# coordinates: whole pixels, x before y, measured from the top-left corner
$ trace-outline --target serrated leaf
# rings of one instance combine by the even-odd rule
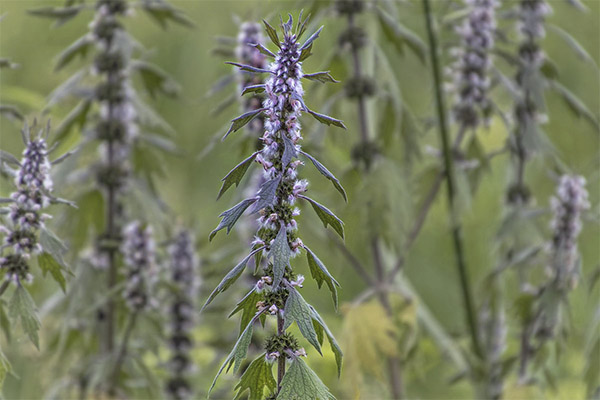
[[[313,278],[317,283],[319,290],[322,286],[324,281],[330,289],[335,308],[337,311],[338,303],[338,298],[336,286],[340,286],[338,282],[333,277],[322,262],[308,247],[303,246],[307,253],[307,258],[310,271]]]
[[[242,71],[257,73],[272,73],[272,71],[265,69],[255,67],[248,65],[238,63],[234,62],[224,62],[227,64],[232,65],[238,67]]]
[[[261,53],[264,55],[274,58],[277,56],[260,43],[255,43],[257,44],[251,44],[251,46],[255,47]]]
[[[246,199],[230,209],[220,214],[220,216],[222,219],[217,227],[210,233],[209,237],[209,241],[212,240],[219,230],[227,227],[227,234],[229,233],[237,221],[247,208],[252,204],[258,200],[255,199]]]
[[[283,130],[279,132],[281,132],[281,136],[284,143],[284,150],[281,161],[282,165],[284,168],[288,166],[292,159],[298,156],[297,148],[289,137],[285,134]]]
[[[211,385],[208,391],[209,396],[216,383],[218,378],[225,368],[226,366],[228,372],[233,364],[234,366],[233,372],[236,373],[241,363],[246,357],[248,348],[252,338],[253,330],[253,324],[262,313],[258,313],[248,324],[240,336],[231,352],[220,368]]]
[[[222,280],[209,296],[205,303],[200,310],[203,310],[215,299],[218,294],[222,293],[228,289],[241,275],[245,268],[248,262],[257,251],[262,251],[263,247],[253,251],[231,270]]]
[[[307,112],[313,116],[319,122],[328,126],[332,125],[345,129],[347,129],[343,122],[342,121],[326,115],[318,113],[307,108]]]
[[[86,99],[79,103],[67,116],[61,123],[55,131],[54,136],[54,142],[58,142],[64,140],[64,139],[74,127],[78,126],[79,130],[81,131],[87,120],[87,116],[91,108],[92,101]]]
[[[172,22],[189,27],[194,27],[193,21],[186,17],[181,10],[177,9],[162,1],[145,1],[142,3],[142,7],[163,29],[167,29],[168,22]]]
[[[577,97],[577,96],[564,86],[554,80],[551,84],[551,87],[557,91],[573,113],[580,118],[584,118],[589,122],[597,129],[600,127],[597,116],[592,113],[583,102],[582,100]]]
[[[323,223],[325,227],[330,224],[334,230],[340,235],[340,237],[344,238],[343,222],[328,209],[322,205],[312,199],[302,195],[298,196],[310,202],[314,210]]]
[[[44,227],[40,229],[39,241],[44,251],[52,255],[61,265],[66,266],[66,264],[63,259],[62,256],[68,249],[66,245],[52,232]]]
[[[306,364],[301,358],[296,358],[291,363],[281,383],[281,389],[276,400],[335,400],[335,397],[330,393],[328,389],[314,372]]]
[[[312,322],[310,305],[307,303],[296,289],[290,287],[288,290],[289,295],[285,304],[284,317],[285,321],[284,326],[286,330],[295,321],[299,329],[302,334],[315,349],[322,355],[320,346],[316,331]]]
[[[88,51],[94,42],[86,35],[77,40],[61,53],[58,57],[57,63],[55,68],[55,72],[61,69],[67,65],[77,57],[83,58],[87,55]]]
[[[331,181],[334,186],[343,197],[347,203],[347,195],[344,189],[337,178],[322,164],[312,156],[305,152],[301,151],[301,154],[308,158],[313,164],[320,173],[324,176]]]
[[[267,181],[262,184],[258,193],[258,199],[255,204],[253,208],[252,212],[255,213],[262,209],[274,205],[275,201],[277,189],[282,179],[282,175],[280,175],[268,181]]]
[[[10,317],[15,320],[19,319],[23,329],[37,349],[39,350],[39,339],[38,332],[41,324],[37,315],[35,304],[30,294],[23,286],[19,285],[14,292],[8,306]]]
[[[303,50],[307,48],[312,46],[312,44],[318,37],[324,26],[321,26],[316,32],[312,34],[300,48],[300,50]]]
[[[217,198],[218,199],[234,184],[238,186],[245,174],[255,158],[259,154],[256,152],[249,157],[244,160],[235,167],[222,179],[223,183],[218,195]]]
[[[327,326],[322,318],[315,309],[311,306],[309,306],[311,311],[311,316],[321,344],[323,339],[323,331],[324,331],[328,339],[329,344],[331,349],[334,354],[336,361],[338,376],[339,378],[341,374],[342,365],[343,353],[340,347],[332,333]]]
[[[257,310],[256,303],[264,297],[256,291],[256,287],[253,287],[244,297],[243,299],[238,302],[234,310],[229,314],[228,318],[232,317],[232,316],[241,311],[242,315],[240,322],[240,334],[254,316]]]
[[[254,85],[246,86],[243,90],[241,94],[242,96],[249,93],[254,93],[258,94],[259,93],[263,93],[265,90],[265,84],[257,84],[259,85]]]
[[[252,110],[247,112],[236,118],[231,121],[232,123],[229,129],[222,139],[224,139],[231,133],[237,131],[247,124],[262,113],[266,108],[260,108],[262,109]]]
[[[393,43],[400,54],[402,54],[405,45],[409,47],[422,63],[426,62],[427,47],[423,41],[413,32],[408,29],[397,21],[396,21],[388,14],[384,12],[378,7],[376,7],[378,17],[385,36]]]
[[[315,81],[323,83],[339,83],[339,81],[335,80],[331,75],[329,71],[325,71],[321,72],[318,72],[309,74],[305,74],[301,77],[312,81]]]
[[[180,91],[180,88],[173,78],[155,65],[137,60],[131,63],[132,68],[138,72],[144,86],[152,98],[156,98],[157,91],[171,97],[176,97]]]
[[[240,379],[234,390],[238,391],[234,399],[234,400],[238,400],[249,390],[249,395],[246,400],[261,400],[264,398],[265,390],[266,388],[268,393],[275,391],[277,387],[277,383],[273,376],[272,365],[265,360],[265,354],[263,353],[250,364]]]
[[[273,264],[273,287],[276,288],[280,285],[286,269],[289,265],[289,260],[291,257],[291,250],[288,243],[286,227],[283,223],[273,243],[270,248],[270,256],[272,256]]]
[[[62,272],[63,267],[50,253],[44,252],[37,257],[38,263],[43,272],[44,278],[49,271],[53,278],[60,286],[63,292],[66,294],[66,280]]]
[[[54,19],[58,20],[57,21],[57,25],[61,25],[68,21],[74,17],[82,10],[84,6],[61,7],[63,8],[46,7],[32,10],[27,10],[29,14],[36,16]]]
[[[269,23],[264,20],[263,21],[263,22],[265,26],[267,34],[272,42],[279,47],[281,47],[277,32]]]

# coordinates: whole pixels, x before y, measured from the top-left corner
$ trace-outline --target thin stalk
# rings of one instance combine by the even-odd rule
[[[286,356],[282,353],[278,359],[277,372],[277,394],[281,389],[281,384],[285,374],[286,362]],[[277,335],[280,336],[284,335],[285,331],[284,326],[284,319],[279,311],[277,313]]]
[[[461,290],[474,351],[481,359],[483,355],[479,342],[478,325],[476,319],[475,312],[464,254],[461,231],[461,225],[455,213],[455,200],[456,196],[454,183],[455,175],[452,152],[450,145],[449,135],[446,117],[446,109],[442,92],[442,84],[440,68],[438,57],[438,48],[437,39],[433,25],[433,17],[429,0],[423,0],[430,54],[434,81],[439,131],[442,143],[446,179],[447,197],[450,210],[451,228],[454,249],[460,280]]]
[[[137,317],[140,312],[134,311],[131,315],[124,334],[117,358],[116,359],[115,363],[109,383],[108,394],[114,397],[116,389],[118,377],[119,374],[126,357],[127,353],[127,348],[130,336],[133,331]]]
[[[115,303],[111,295],[107,301],[105,318],[106,324],[106,331],[104,335],[104,346],[106,352],[110,353],[114,350],[115,316]],[[115,223],[116,215],[116,194],[113,186],[107,187],[107,196],[108,200],[106,217],[107,221],[107,225],[106,236],[112,240],[116,235]],[[107,291],[111,292],[117,282],[117,269],[115,252],[112,246],[107,250],[108,258]],[[114,145],[112,141],[108,141],[108,159],[109,165],[113,165],[114,155]]]
[[[369,134],[366,114],[367,116],[366,108],[365,99],[362,93],[358,97],[358,108],[360,128],[361,140],[362,144],[368,143],[369,139]],[[354,78],[362,78],[362,68],[359,55],[358,48],[352,44],[351,49],[354,71]],[[354,14],[349,12],[348,17],[348,27],[351,28],[355,27],[354,20]]]

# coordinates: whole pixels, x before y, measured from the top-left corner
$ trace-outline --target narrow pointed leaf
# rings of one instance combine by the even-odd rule
[[[302,195],[298,196],[308,201],[309,201],[316,213],[323,223],[326,228],[330,224],[334,230],[343,238],[344,236],[343,222],[328,209],[322,205],[312,199]]]
[[[37,257],[38,263],[43,272],[44,277],[49,271],[53,278],[60,286],[63,292],[66,293],[66,280],[62,272],[64,267],[50,254],[46,252],[44,252]]]
[[[254,67],[249,65],[241,64],[234,62],[226,62],[226,64],[229,64],[237,67],[241,69],[240,70],[249,72],[260,73],[272,73],[272,71],[265,69]]]
[[[331,181],[334,186],[343,197],[347,203],[347,195],[344,189],[337,178],[322,164],[317,160],[313,157],[307,153],[301,151],[301,155],[302,154],[309,159],[320,173],[324,176]]]
[[[336,286],[339,287],[339,283],[333,277],[322,262],[308,247],[304,246],[305,251],[306,249],[307,255],[308,263],[312,278],[317,282],[318,287],[321,288],[324,281],[328,286],[332,296],[336,311],[338,307],[338,296]]]
[[[284,317],[285,321],[284,325],[285,329],[289,328],[293,322],[296,322],[301,333],[314,348],[322,355],[320,344],[312,321],[311,312],[311,308],[308,304],[296,289],[290,287],[288,291],[289,294],[285,306]]]
[[[422,63],[426,62],[427,47],[420,37],[398,22],[393,19],[390,15],[382,10],[378,6],[376,8],[380,24],[385,35],[396,47],[399,53],[403,54],[404,47],[405,45],[409,47]]]
[[[5,162],[9,164],[11,164],[15,166],[19,166],[21,165],[19,160],[11,154],[3,150],[0,150],[0,163],[4,163]]]
[[[71,7],[64,7],[60,8],[50,7],[39,8],[39,9],[28,10],[29,14],[36,16],[54,19],[58,20],[57,21],[57,25],[61,25],[74,17],[83,9],[83,6],[73,6]]]
[[[325,71],[321,72],[318,72],[309,74],[305,74],[301,77],[312,81],[315,81],[323,83],[339,83],[339,81],[335,80],[331,75],[329,71]]]
[[[67,65],[72,61],[78,56],[82,58],[86,56],[93,43],[93,42],[87,35],[80,38],[72,44],[59,55],[57,63],[55,70],[57,71],[61,69]]]
[[[307,112],[313,116],[319,122],[328,126],[332,125],[345,129],[347,129],[343,122],[342,121],[326,115],[318,113],[307,108]]]
[[[248,86],[244,88],[241,94],[242,96],[249,93],[263,93],[265,90],[265,85],[263,84],[257,84],[259,85],[254,85]]]
[[[256,287],[253,287],[244,297],[243,299],[238,302],[234,310],[229,314],[228,318],[232,317],[232,316],[241,311],[242,315],[240,322],[240,334],[249,322],[255,315],[257,310],[256,303],[262,299],[262,295],[256,291]]]
[[[311,46],[312,44],[318,37],[323,28],[323,26],[321,26],[316,32],[312,34],[300,48],[302,50],[303,50]]]
[[[277,189],[282,179],[282,174],[272,179],[263,183],[260,189],[258,194],[258,198],[253,208],[252,213],[255,213],[264,208],[271,206],[275,203]]]
[[[311,306],[309,306],[311,311],[311,316],[315,325],[318,333],[320,330],[324,331],[328,339],[331,349],[334,354],[338,371],[338,378],[341,374],[343,353],[340,347],[332,333],[327,326],[322,318],[315,309]]]
[[[288,243],[286,227],[282,225],[270,249],[270,255],[272,256],[273,264],[273,288],[277,288],[280,284],[284,275],[286,269],[289,265],[289,260],[291,257],[291,251]]]
[[[598,121],[598,117],[590,111],[581,99],[580,99],[572,92],[564,86],[554,80],[551,84],[551,87],[557,91],[561,96],[570,109],[577,117],[586,119],[590,123],[597,129],[600,126]]]
[[[231,133],[237,131],[247,124],[262,113],[266,109],[261,107],[261,109],[249,111],[236,118],[232,120],[232,124],[226,134],[224,135],[223,140]]]
[[[222,219],[217,227],[210,233],[209,237],[209,241],[212,240],[219,230],[227,227],[227,235],[235,224],[239,218],[250,205],[257,201],[253,198],[251,199],[246,199],[239,203],[235,206],[221,214]]]
[[[302,50],[299,59],[300,62],[304,61],[312,55],[312,44]]]
[[[267,33],[272,42],[279,47],[281,47],[277,32],[269,23],[264,20],[263,20]]]
[[[152,98],[155,98],[157,93],[159,92],[171,97],[175,97],[180,93],[180,88],[176,81],[164,71],[159,68],[155,65],[137,60],[131,63],[131,67],[138,72],[144,86]]]
[[[256,48],[261,53],[264,55],[274,58],[276,57],[274,53],[273,53],[260,43],[256,43],[258,44],[249,44],[252,46]]]
[[[293,158],[297,157],[298,154],[297,149],[290,138],[284,133],[281,134],[284,144],[284,151],[282,157],[282,166],[286,168]]]
[[[228,189],[230,187],[234,184],[238,186],[245,174],[255,158],[259,154],[257,151],[240,163],[229,172],[222,180],[223,184],[216,199],[219,199]]]

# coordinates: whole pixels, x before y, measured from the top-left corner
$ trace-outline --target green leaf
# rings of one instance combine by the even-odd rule
[[[231,133],[237,131],[247,124],[262,113],[266,108],[260,108],[262,109],[252,110],[247,112],[236,118],[231,121],[232,123],[229,129],[222,139],[224,139]]]
[[[11,329],[11,324],[9,318],[7,314],[6,305],[7,304],[3,301],[4,302],[0,302],[0,326],[6,337],[7,342],[10,343],[12,338]]]
[[[8,118],[23,121],[24,117],[17,107],[10,105],[1,105],[0,103],[0,115],[3,115]]]
[[[321,349],[315,328],[312,322],[311,313],[311,308],[296,289],[291,287],[287,290],[289,294],[285,304],[284,316],[285,322],[284,326],[286,330],[295,321],[301,333],[316,350],[322,355]]]
[[[557,33],[577,55],[580,58],[584,61],[591,64],[597,68],[596,61],[595,63],[594,59],[577,40],[566,31],[557,26],[558,25],[550,24],[547,26],[553,31]]]
[[[311,45],[303,49],[299,58],[299,62],[301,62],[305,60],[312,55],[312,51],[311,53],[312,47],[312,43]]]
[[[286,269],[289,265],[289,260],[291,257],[291,250],[288,243],[286,227],[283,223],[273,243],[270,248],[270,254],[273,259],[273,288],[277,288],[280,284],[284,275]]]
[[[201,310],[203,310],[215,299],[217,295],[225,291],[240,277],[248,262],[257,251],[261,251],[265,248],[261,246],[261,248],[254,250],[228,273],[219,284],[213,291],[209,296],[204,305],[202,306]]]
[[[263,20],[267,33],[270,39],[273,43],[279,47],[281,47],[277,32],[269,23],[264,20]]]
[[[84,193],[76,199],[79,209],[73,217],[74,219],[72,223],[73,229],[73,233],[71,241],[71,245],[74,251],[81,249],[85,246],[90,235],[90,228],[94,228],[94,233],[98,234],[103,232],[105,222],[104,218],[105,212],[105,204],[103,194],[97,189],[93,189]]]
[[[326,125],[329,126],[333,125],[344,129],[347,129],[343,122],[342,121],[326,115],[318,113],[314,111],[307,109],[307,112],[312,115],[315,119],[321,123]]]
[[[260,293],[256,292],[256,287],[253,287],[244,297],[243,299],[238,302],[235,309],[229,314],[228,318],[232,317],[232,316],[241,311],[242,311],[242,315],[240,323],[240,334],[254,316],[257,310],[256,303],[264,297]]]
[[[248,207],[256,201],[256,199],[246,199],[230,209],[225,211],[219,215],[222,219],[217,227],[210,233],[209,237],[209,241],[211,241],[220,229],[227,228],[227,235],[240,217]]]
[[[267,56],[274,58],[277,56],[260,43],[255,43],[257,44],[249,44],[252,46],[256,48],[261,53]]]
[[[44,227],[40,232],[39,241],[44,251],[52,255],[61,265],[66,266],[66,264],[63,259],[62,256],[68,249],[66,245],[51,231]]]
[[[311,47],[313,42],[318,38],[320,33],[324,27],[325,26],[321,26],[316,32],[312,34],[300,48],[300,50],[303,50],[309,47]]]
[[[335,400],[335,397],[330,393],[328,389],[314,372],[306,364],[301,358],[296,358],[291,363],[281,383],[281,389],[276,400]]]
[[[167,29],[168,22],[172,22],[189,27],[194,27],[194,23],[184,15],[182,11],[177,9],[162,1],[152,1],[144,0],[142,7],[163,29]]]
[[[580,118],[584,118],[589,122],[597,129],[600,127],[597,116],[592,113],[583,102],[582,100],[577,97],[577,96],[564,86],[554,80],[551,84],[551,87],[557,91],[568,106],[572,112]]]
[[[241,94],[242,96],[249,93],[261,93],[265,91],[265,85],[263,84],[256,84],[258,85],[254,85],[246,86],[243,90]]]
[[[234,389],[238,391],[234,399],[235,400],[239,400],[246,391],[249,390],[249,395],[246,400],[263,400],[265,393],[266,388],[268,393],[275,391],[277,387],[277,383],[273,376],[272,369],[272,364],[267,362],[265,359],[265,354],[263,353],[251,363],[241,377],[239,382]]]
[[[234,184],[238,186],[254,159],[258,154],[258,152],[255,152],[249,157],[240,163],[235,167],[222,179],[223,183],[218,195],[217,198],[218,199],[226,192],[228,188]]]
[[[64,293],[66,293],[66,280],[62,272],[63,266],[49,253],[44,252],[37,257],[38,263],[43,272],[44,278],[49,271],[53,278],[60,286]]]
[[[305,251],[306,249],[307,255],[308,263],[312,278],[317,282],[319,289],[322,287],[324,281],[330,289],[336,311],[338,307],[338,298],[336,286],[340,286],[338,282],[334,279],[325,266],[321,261],[308,247],[304,246]]]
[[[422,63],[426,62],[427,47],[424,43],[416,34],[405,27],[378,7],[376,9],[381,27],[385,36],[393,43],[400,54],[403,54],[404,48],[405,45],[409,47]]]
[[[46,7],[32,10],[28,10],[28,13],[32,15],[46,18],[57,19],[57,25],[61,25],[68,21],[77,15],[84,7],[82,4],[81,6],[63,7],[62,8]]]
[[[283,167],[287,167],[291,160],[299,155],[296,147],[290,138],[285,134],[283,130],[279,132],[281,132],[281,136],[284,143],[284,151],[282,156],[281,161]]]
[[[340,237],[344,238],[343,222],[328,209],[322,205],[312,199],[302,195],[298,196],[310,202],[313,208],[323,223],[325,227],[330,224],[334,230],[340,235]]]
[[[11,154],[3,150],[0,150],[0,163],[6,163],[11,164],[14,166],[19,166],[21,165],[19,160]]]
[[[238,63],[234,62],[226,62],[224,63],[229,64],[238,67],[242,71],[257,73],[272,73],[272,71],[265,69],[255,67],[248,65]]]
[[[315,328],[320,339],[320,343],[322,344],[323,330],[327,336],[331,349],[335,356],[338,373],[338,378],[341,374],[343,353],[340,347],[332,333],[327,326],[322,318],[314,308],[315,307],[310,306],[311,314]]]
[[[93,43],[93,41],[86,35],[77,40],[61,53],[58,57],[57,64],[55,68],[55,72],[59,70],[66,66],[78,56],[84,58],[87,54]]]
[[[257,212],[262,209],[273,205],[275,201],[276,196],[276,192],[282,178],[282,175],[280,175],[268,181],[267,181],[262,184],[258,193],[258,199],[255,204],[252,211],[253,213]]]
[[[325,71],[321,72],[318,72],[309,74],[305,74],[301,77],[312,81],[315,81],[323,83],[339,83],[339,81],[335,80],[331,75],[329,71]]]
[[[171,76],[156,66],[142,61],[137,60],[132,63],[132,68],[138,72],[142,80],[142,82],[151,97],[155,98],[157,91],[171,97],[176,97],[180,91],[180,87]]]
[[[317,160],[313,157],[307,153],[301,151],[301,154],[308,158],[313,164],[320,173],[324,176],[331,181],[334,186],[343,197],[347,203],[347,195],[344,189],[337,178],[322,164]]]
[[[36,312],[35,304],[28,291],[23,286],[19,285],[16,289],[9,303],[9,314],[12,319],[19,319],[22,327],[25,332],[39,351],[39,342],[38,331],[41,325]]]
[[[58,142],[63,140],[68,135],[71,130],[77,126],[80,131],[82,130],[87,120],[87,116],[91,108],[92,101],[87,99],[82,101],[71,111],[54,132],[54,142]]]
[[[5,379],[7,374],[12,372],[12,367],[10,363],[3,352],[0,349],[0,390],[2,390],[4,382]]]
[[[252,338],[253,330],[253,324],[262,313],[257,313],[253,319],[248,324],[240,336],[231,352],[220,368],[211,385],[208,391],[209,396],[216,383],[218,378],[225,368],[227,366],[227,373],[233,364],[234,366],[233,372],[236,373],[241,363],[246,357],[248,348]]]

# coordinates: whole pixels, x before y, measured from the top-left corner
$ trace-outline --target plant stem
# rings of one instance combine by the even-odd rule
[[[362,144],[369,143],[369,137],[365,99],[362,93],[358,97],[358,112],[360,127],[361,140]],[[354,71],[354,78],[359,79],[362,77],[362,68],[359,55],[358,48],[352,44],[351,49]],[[348,17],[348,26],[350,29],[355,27],[354,20],[354,14],[349,12]]]
[[[471,336],[473,348],[477,356],[481,358],[483,354],[480,347],[478,329],[472,297],[468,274],[465,261],[461,231],[461,225],[455,213],[455,190],[454,181],[455,175],[446,117],[446,112],[442,90],[442,84],[441,75],[438,57],[438,50],[437,39],[433,25],[433,17],[429,0],[423,0],[423,5],[425,14],[427,34],[429,42],[429,48],[432,65],[432,70],[434,81],[439,131],[442,143],[447,186],[447,197],[450,210],[451,228],[454,249],[459,276],[463,300],[466,311],[467,321]]]
[[[281,384],[285,374],[286,360],[286,355],[281,353],[278,359],[277,372],[277,394],[281,389]],[[280,336],[284,335],[285,331],[284,326],[284,320],[280,312],[278,310],[277,315],[277,335]]]
[[[124,361],[127,354],[127,347],[129,339],[134,328],[137,317],[139,312],[135,311],[131,313],[122,341],[115,363],[109,383],[108,393],[110,396],[114,396],[116,390],[118,377]]]

